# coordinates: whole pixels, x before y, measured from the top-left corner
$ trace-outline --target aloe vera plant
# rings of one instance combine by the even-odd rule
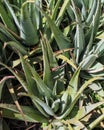
[[[0,123],[3,129],[4,126],[2,122],[5,122],[5,118],[9,118],[17,120],[25,121],[25,128],[27,128],[34,123],[42,123],[41,128],[45,130],[45,129],[64,130],[68,129],[77,130],[84,129],[86,130],[95,128],[100,123],[99,127],[104,127],[100,125],[104,119],[104,112],[103,108],[104,100],[103,81],[104,77],[103,66],[104,47],[103,49],[104,40],[99,38],[101,30],[103,18],[103,12],[100,10],[103,6],[103,1],[99,0],[87,0],[89,1],[81,0],[82,1],[70,0],[61,1],[49,0],[42,1],[40,0],[35,1],[23,0],[19,1],[2,0],[0,3],[0,12],[1,16],[0,23],[0,89],[0,96],[1,104],[0,102],[1,113],[4,118]],[[7,98],[10,97],[10,102],[4,98],[5,90],[7,91]],[[99,117],[93,119],[93,112]],[[5,130],[9,126],[5,124]],[[7,52],[9,49],[10,53]],[[7,12],[9,14],[6,16]]]

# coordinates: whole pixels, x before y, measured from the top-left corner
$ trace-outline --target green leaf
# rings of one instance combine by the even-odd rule
[[[47,122],[47,119],[43,116],[39,113],[41,112],[39,112],[35,109],[34,109],[30,106],[21,106],[22,109],[25,117],[26,121],[31,122],[39,122],[44,123],[42,122]],[[2,104],[1,102],[0,107],[1,109],[2,107],[2,116],[8,118],[20,120],[23,120],[24,121],[22,116],[15,105],[9,104]]]
[[[65,0],[63,3],[63,4],[58,15],[57,20],[58,21],[57,25],[59,26],[61,22],[64,15],[65,11],[66,10],[68,5],[70,2],[70,0]]]
[[[96,36],[99,25],[101,12],[101,0],[98,0],[97,4],[96,11],[93,17],[92,24],[94,27],[94,36]]]
[[[24,71],[26,79],[27,85],[28,83],[28,89],[27,87],[28,91],[29,94],[38,95],[38,92],[35,81],[34,80],[32,77],[32,74],[29,68],[27,63],[24,59],[20,53],[21,64],[22,62],[22,67]]]
[[[38,89],[41,94],[42,95],[43,95],[49,99],[51,96],[52,92],[44,82],[40,77],[36,71],[35,68],[31,67],[33,66],[28,65],[30,69],[33,76],[33,79],[36,81]]]
[[[19,52],[24,55],[27,54],[27,51],[25,47],[23,46],[18,42],[12,41],[8,41],[10,42],[6,42],[6,45],[9,45],[13,48],[15,48],[13,49]]]
[[[55,118],[59,119],[62,119],[69,115],[76,103],[80,97],[80,96],[87,87],[87,86],[93,82],[94,81],[102,79],[102,77],[95,77],[93,78],[92,78],[85,82],[78,91],[75,96],[73,101],[69,106],[65,112],[61,115]]]
[[[84,71],[85,70],[86,70],[90,68],[96,60],[98,56],[96,55],[98,54],[91,54],[89,55],[84,59],[83,60],[80,64],[80,65]]]
[[[69,48],[73,46],[72,45],[69,39],[70,38],[65,37],[63,34],[56,25],[50,17],[41,9],[39,10],[44,14],[47,19],[49,25],[53,34],[56,41],[60,50],[63,49]],[[38,6],[38,8],[39,8],[39,7]]]
[[[36,45],[37,44],[39,39],[38,38],[37,31],[38,30],[34,29],[34,26],[32,22],[28,8],[28,1],[24,3],[23,4],[21,10],[21,16],[20,23],[21,29],[20,34],[23,39],[25,44],[29,46],[34,45]],[[33,4],[35,3],[30,3]]]
[[[50,87],[48,88],[51,88],[52,90],[53,86],[53,82],[51,70],[50,62],[52,59],[53,55],[51,58],[50,56],[51,59],[49,59],[49,54],[53,52],[50,52],[53,50],[49,50],[50,53],[48,53],[48,49],[47,46],[49,46],[49,43],[46,42],[49,42],[45,40],[45,37],[42,42],[42,46],[43,56],[44,70],[43,75],[43,80],[46,85]]]
[[[85,46],[85,42],[84,33],[82,26],[81,18],[80,14],[81,13],[77,11],[73,0],[71,0],[73,7],[73,11],[75,15],[75,17],[77,24],[76,22],[77,26],[76,24],[76,29],[75,42],[75,46],[74,44],[75,48],[75,53],[76,59],[76,63],[80,62],[79,61],[80,54],[81,54]]]
[[[7,11],[6,10],[5,6],[3,6],[4,4],[1,0],[0,3],[0,16],[4,24],[13,31],[16,32],[17,32],[17,30],[14,23],[13,24],[13,20],[12,17],[9,16],[9,12]],[[8,14],[8,15],[7,16],[7,14]]]
[[[93,16],[96,10],[97,2],[97,0],[94,0],[91,6],[91,9],[87,18],[86,21],[88,24],[92,21]]]
[[[34,96],[33,95],[32,100],[36,100],[34,101],[37,102],[47,114],[51,116],[55,116],[55,115],[52,109],[44,102],[38,98]]]
[[[103,103],[104,105],[104,102],[99,102],[97,103],[91,104],[87,106],[83,106],[78,112],[76,116],[74,118],[78,119],[79,121],[79,119],[84,120],[81,118],[83,118],[88,115],[88,114],[94,110],[98,107],[102,105]]]
[[[79,78],[79,76],[81,68],[79,67],[75,72],[74,74],[69,82],[69,84],[67,90],[68,91],[71,98],[71,101],[73,101],[78,90],[78,86],[79,82],[78,84]]]
[[[18,20],[14,11],[10,5],[10,3],[6,0],[4,0],[5,5],[7,6],[9,11],[10,11],[12,17],[16,24],[19,29],[20,29],[20,25]],[[7,16],[7,15],[6,14],[6,16]],[[15,28],[16,28],[16,27],[15,26]]]

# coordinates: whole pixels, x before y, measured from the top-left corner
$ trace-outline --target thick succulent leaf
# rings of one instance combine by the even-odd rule
[[[48,46],[50,45],[49,44],[49,43],[46,43],[45,40],[44,38],[44,42],[43,40],[42,44],[43,58],[44,67],[44,71],[43,76],[44,83],[52,89],[53,87],[53,82],[51,70],[50,61],[52,60],[52,57],[50,57],[51,59],[49,59],[48,49],[47,46]],[[50,51],[52,50],[49,50],[49,52]],[[47,45],[45,44],[48,44],[48,45]],[[50,53],[51,53],[52,52],[50,52]]]
[[[71,0],[73,7],[73,11],[75,15],[76,23],[77,21],[76,30],[75,41],[75,46],[74,44],[75,47],[75,51],[76,61],[78,64],[79,58],[79,57],[85,46],[85,42],[84,33],[82,26],[81,18],[80,13],[81,12],[77,13],[79,12],[77,11],[73,0]]]
[[[88,85],[97,80],[103,79],[100,77],[96,77],[92,78],[85,82],[78,91],[75,96],[73,101],[69,106],[65,112],[61,115],[55,118],[60,119],[64,118],[68,115],[69,115],[76,103],[80,97],[80,96],[87,87]]]
[[[86,6],[87,6],[85,1],[83,0],[81,0],[82,7],[81,12],[82,12],[83,20],[85,19],[87,14],[86,11]]]
[[[41,112],[39,112],[35,109],[34,109],[30,106],[21,106],[22,109],[25,117],[26,121],[31,122],[43,122],[41,123],[46,122],[47,122],[47,119],[43,116],[39,113]],[[24,120],[22,116],[15,105],[9,104],[0,104],[0,108],[2,108],[2,116],[8,118],[20,120],[21,120],[25,121]]]
[[[75,130],[79,130],[83,129],[84,130],[88,130],[84,124],[80,121],[74,118],[70,119],[70,124],[71,124],[75,126],[74,129]]]
[[[72,101],[73,101],[78,90],[78,86],[79,76],[81,68],[79,67],[74,74],[69,82],[68,88],[67,91],[68,91]]]
[[[16,42],[17,42],[16,38],[10,33],[10,30],[1,23],[0,24],[0,31],[2,34],[8,38],[8,40],[12,40]],[[3,42],[5,42],[4,40]]]
[[[57,18],[58,24],[57,22],[58,26],[59,26],[63,17],[64,14],[66,10],[68,5],[70,2],[70,0],[65,0],[63,3],[63,4]]]
[[[95,44],[95,52],[94,53],[98,55],[98,57],[102,56],[104,53],[104,39],[100,40],[97,44],[96,46]]]
[[[61,1],[59,0],[57,0],[57,2],[54,8],[52,8],[52,13],[53,11],[52,16],[52,20],[55,21],[58,11],[60,4]],[[50,7],[51,7],[51,6],[50,5]]]
[[[35,100],[33,101],[37,102],[37,104],[41,106],[44,111],[49,115],[51,116],[55,116],[54,112],[53,111],[45,102],[34,96],[33,95],[32,100]]]
[[[83,70],[87,70],[88,69],[93,65],[97,58],[97,55],[95,54],[91,54],[89,55],[84,59],[83,60],[80,64],[80,65]]]
[[[88,73],[92,74],[96,74],[100,72],[102,72],[103,74],[104,66],[104,65],[99,62],[95,62],[92,67],[88,70],[87,69]],[[100,74],[101,74],[102,73],[100,73]]]
[[[47,97],[50,98],[52,93],[50,92],[52,92],[49,88],[40,77],[36,71],[35,68],[29,65],[29,67],[33,76],[33,79],[36,81],[38,89],[42,96],[43,95]]]
[[[26,45],[28,45],[28,46],[37,44],[39,39],[38,40],[37,30],[35,29],[34,28],[30,15],[28,8],[28,2],[26,2],[22,5],[21,12],[21,18],[20,23],[21,29],[20,34],[22,38],[23,38]],[[35,3],[30,3],[33,4]]]
[[[101,0],[98,0],[97,3],[96,11],[93,17],[92,23],[91,23],[94,27],[94,36],[96,36],[99,25],[101,12]]]
[[[88,16],[86,20],[87,23],[89,24],[92,20],[94,13],[95,13],[97,4],[97,0],[94,0],[91,6],[92,6]],[[91,2],[90,1],[90,3],[91,3]]]
[[[6,42],[6,45],[9,45],[17,51],[18,51],[22,54],[24,55],[27,54],[27,51],[25,47],[18,42],[12,41],[8,41],[10,42]]]
[[[70,102],[70,96],[68,92],[69,91],[65,91],[62,96],[61,99],[61,112],[59,113],[63,113],[66,109]]]
[[[28,93],[31,94],[33,94],[34,96],[34,94],[37,95],[38,95],[38,92],[35,81],[34,80],[32,77],[32,74],[28,66],[26,61],[24,59],[20,53],[21,64],[22,62],[22,67],[24,71],[26,79],[27,85],[28,83],[28,87],[27,90],[28,88]]]
[[[89,89],[90,88],[95,92],[93,93],[97,93],[100,97],[104,97],[104,92],[103,88],[100,83],[93,83],[89,85]]]
[[[35,15],[36,23],[35,27],[37,24],[37,29],[43,28],[42,27],[42,17],[40,11],[36,8],[37,4],[39,7],[42,7],[42,0],[37,0],[39,1],[35,1]],[[35,24],[34,22],[33,24]]]
[[[83,57],[83,59],[88,56],[93,44],[94,34],[94,27],[92,25],[91,29],[91,33],[89,41],[85,51],[85,53]],[[88,37],[87,40],[88,42]]]
[[[49,116],[44,110],[34,99],[33,97],[32,103],[33,101],[33,106],[34,104],[35,108],[37,108],[40,113],[47,118],[49,118]]]
[[[8,1],[9,0],[4,0],[5,4],[8,8],[11,14],[11,15],[15,22],[18,28],[20,29],[20,25],[15,13],[10,4]],[[7,15],[6,14],[6,16],[7,16]]]
[[[12,30],[12,31],[17,32],[15,25],[13,22],[13,19],[10,17],[8,17],[10,16],[6,14],[8,13],[3,5],[3,3],[4,2],[0,1],[0,16],[5,25]]]
[[[83,118],[88,115],[88,114],[94,110],[98,107],[102,105],[103,103],[104,105],[104,102],[98,102],[98,103],[87,105],[89,106],[84,106],[79,110],[77,114],[74,118],[78,119],[79,121],[79,119],[84,120],[81,118]]]
[[[67,12],[73,22],[75,20],[75,16],[71,6],[70,5],[69,3],[67,6]]]
[[[63,34],[56,25],[53,21],[44,11],[40,9],[40,11],[44,14],[47,19],[49,25],[51,29],[55,39],[57,43],[60,50],[63,49],[69,48],[73,46],[72,45],[69,39],[70,38],[65,37]],[[39,7],[38,6],[38,8],[39,8]]]
[[[51,107],[54,112],[57,112],[60,106],[60,99],[58,99],[53,102]]]

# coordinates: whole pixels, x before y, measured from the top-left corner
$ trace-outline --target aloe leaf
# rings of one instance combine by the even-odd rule
[[[9,32],[7,27],[5,27],[1,22],[0,24],[0,32],[3,33],[7,38],[8,36],[9,41],[11,39],[12,40],[16,42],[17,42],[17,41],[13,35]],[[4,40],[4,42],[5,42],[5,41]]]
[[[25,75],[28,86],[28,88],[27,88],[29,93],[35,95],[33,94],[38,95],[38,91],[36,87],[36,84],[33,78],[32,79],[32,74],[27,64],[27,62],[25,62],[25,61],[21,54],[20,53],[20,57],[22,65]]]
[[[29,5],[30,17],[35,31],[36,29],[37,31],[37,27],[36,16],[36,9],[38,8],[35,8],[35,3],[33,4],[30,3]]]
[[[83,70],[86,70],[90,68],[96,60],[98,56],[96,53],[95,54],[91,54],[84,59],[80,64]]]
[[[26,3],[23,3],[21,10],[21,18],[20,23],[21,29],[20,34],[22,38],[23,38],[26,45],[28,45],[28,46],[37,44],[39,39],[38,40],[37,30],[35,30],[30,16],[28,8],[28,2],[24,2]],[[31,4],[33,4],[32,2]]]
[[[87,14],[86,13],[86,4],[84,0],[81,0],[82,8],[82,10],[81,10],[83,17],[83,21],[85,19]]]
[[[40,9],[40,11],[44,14],[47,19],[49,25],[51,29],[55,39],[57,43],[60,50],[63,49],[69,48],[73,46],[72,45],[69,39],[63,35],[63,34],[56,25],[53,21],[44,11]],[[39,7],[38,6],[38,8],[39,8]]]
[[[62,103],[61,108],[61,112],[59,113],[63,113],[66,109],[69,102],[70,96],[68,92],[69,91],[65,91],[62,96],[61,99],[61,105]]]
[[[47,53],[48,49],[47,51],[47,45],[45,44],[49,44],[45,42],[45,39],[42,43],[43,56],[44,70],[43,77],[44,83],[52,89],[53,87],[52,73],[51,72],[50,61],[48,61],[52,59],[49,59],[48,52]]]
[[[73,22],[75,19],[75,17],[71,6],[70,5],[69,3],[67,7],[67,12],[68,14],[72,20]]]
[[[89,84],[89,88],[95,92],[95,94],[97,94],[101,97],[103,98],[104,96],[104,92],[103,88],[100,83],[94,83],[90,85]]]
[[[95,12],[97,4],[97,0],[94,0],[92,4],[92,6],[89,14],[86,20],[87,23],[89,24],[91,21]]]
[[[4,0],[4,1],[10,12],[12,17],[13,17],[14,20],[18,28],[20,29],[20,25],[18,20],[16,16],[14,11],[10,5],[10,3],[6,0]]]
[[[74,118],[75,119],[71,118],[73,119],[70,119],[70,124],[75,125],[74,130],[82,130],[80,129],[88,130],[82,122]]]
[[[57,0],[57,2],[54,8],[53,7],[52,19],[54,21],[55,21],[58,11],[59,6],[61,1],[59,0]]]
[[[59,26],[63,17],[64,13],[67,8],[68,4],[69,4],[70,0],[65,0],[58,15],[57,20],[58,21],[57,25]]]
[[[27,90],[28,86],[27,88],[27,83],[20,77],[22,76],[20,76],[9,67],[1,62],[0,61],[0,65],[4,66],[4,67],[10,71],[17,79],[23,87],[25,90],[25,91],[29,91]]]
[[[63,114],[55,118],[59,119],[63,119],[64,118],[68,115],[69,115],[76,103],[80,97],[81,93],[83,93],[83,92],[87,87],[88,85],[97,80],[103,79],[100,77],[96,77],[92,78],[85,82],[78,91],[75,96],[73,101],[67,109]]]
[[[38,89],[42,96],[43,94],[45,96],[49,99],[50,98],[52,93],[51,92],[51,91],[48,87],[40,77],[38,74],[35,70],[35,68],[33,68],[33,67],[29,65],[29,67],[33,76],[33,79],[36,81]]]
[[[78,119],[79,121],[79,119],[83,120],[84,117],[87,116],[87,115],[98,107],[102,105],[103,103],[104,105],[104,102],[98,102],[98,103],[87,105],[89,106],[84,106],[79,110],[77,114],[74,118]]]
[[[73,12],[74,12],[77,24],[76,26],[76,30],[75,43],[75,50],[76,60],[77,64],[79,61],[79,57],[81,53],[82,52],[84,47],[85,47],[85,43],[84,32],[82,26],[80,15],[79,16],[80,12],[79,13],[78,15],[78,11],[77,11],[73,0],[71,0],[73,7]]]
[[[101,72],[104,73],[102,72],[104,69],[104,65],[99,62],[95,62],[93,66],[88,70],[87,69],[88,73],[92,74]]]
[[[42,7],[42,0],[37,0],[39,1],[35,1],[35,15],[36,23],[35,27],[37,24],[37,29],[43,28],[42,27],[42,17],[40,12],[37,8],[36,6],[39,5],[37,6]],[[34,22],[33,24],[35,24]]]
[[[52,106],[51,107],[54,112],[57,112],[59,108],[60,104],[60,99],[56,99],[52,104]]]
[[[41,114],[47,118],[49,118],[49,116],[44,110],[34,99],[33,97],[33,100],[31,96],[31,98],[33,103],[33,104],[38,110]]]
[[[32,101],[33,99],[36,103],[37,101],[37,105],[38,103],[46,113],[51,116],[55,116],[55,115],[52,109],[44,102],[38,98],[34,96],[32,97]]]
[[[12,31],[17,32],[16,28],[13,22],[13,18],[12,20],[9,16],[8,18],[9,15],[6,14],[8,13],[3,5],[3,3],[4,2],[0,1],[0,15],[2,16],[0,16],[2,19],[2,20],[6,26],[12,30]]]
[[[23,46],[18,42],[12,41],[6,42],[6,45],[9,45],[17,51],[21,52],[20,53],[24,55],[27,54],[27,51],[25,47]]]
[[[44,123],[42,122],[47,122],[47,119],[43,116],[40,114],[41,113],[29,106],[21,106],[22,109],[25,117],[26,121],[31,122],[39,122]],[[1,107],[3,112],[2,116],[8,118],[22,120],[24,121],[16,106],[17,105],[7,104],[0,104],[0,109]]]
[[[96,46],[95,44],[95,52],[93,53],[98,54],[98,58],[99,57],[103,54],[104,54],[104,39],[100,40],[97,44]]]
[[[87,46],[83,59],[88,56],[89,53],[92,47],[94,38],[94,27],[92,25],[91,30],[91,34],[90,39]]]
[[[99,25],[101,12],[101,0],[98,0],[95,14],[94,13],[92,24],[94,27],[94,36],[96,36]]]
[[[73,101],[78,90],[78,86],[79,76],[81,68],[79,67],[75,72],[70,81],[69,82],[68,88],[67,91],[68,91],[71,98],[71,101]]]

